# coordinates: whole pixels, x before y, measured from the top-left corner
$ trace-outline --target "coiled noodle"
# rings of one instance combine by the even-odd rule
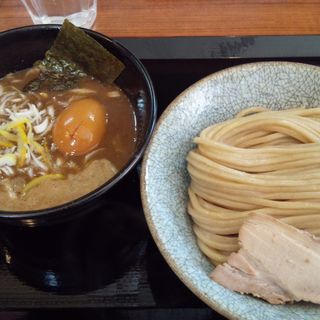
[[[191,183],[189,189],[189,198],[188,211],[193,221],[193,227],[200,249],[215,265],[224,262],[231,253],[238,250],[238,232],[244,220],[250,213],[257,212],[273,216],[298,228],[306,230],[316,235],[320,234],[320,108],[273,111],[260,108],[252,108],[244,110],[233,119],[213,125],[203,130],[200,135],[193,140],[198,145],[194,150],[190,151],[187,157],[189,173],[191,177]]]

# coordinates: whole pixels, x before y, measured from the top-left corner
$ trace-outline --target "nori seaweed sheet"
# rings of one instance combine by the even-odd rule
[[[24,91],[36,91],[41,89],[45,89],[51,91],[56,91],[74,88],[82,77],[89,75],[94,77],[105,83],[112,83],[120,75],[124,68],[123,63],[91,37],[87,35],[84,31],[77,27],[67,20],[65,20],[52,47],[46,52],[45,57],[42,61],[37,61],[34,65],[41,69],[38,77],[25,86]]]

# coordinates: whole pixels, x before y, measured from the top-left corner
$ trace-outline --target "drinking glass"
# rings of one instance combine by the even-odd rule
[[[62,24],[65,18],[74,24],[81,27],[90,28],[93,24],[96,18],[97,10],[97,0],[21,0],[28,12],[32,19],[34,24]]]

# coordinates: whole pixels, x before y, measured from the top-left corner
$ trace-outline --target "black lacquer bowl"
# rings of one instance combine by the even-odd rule
[[[122,61],[125,65],[125,69],[116,81],[119,86],[125,91],[132,103],[136,111],[138,127],[138,135],[136,151],[126,165],[116,176],[94,191],[74,201],[52,208],[37,211],[19,212],[12,212],[0,211],[0,222],[4,222],[21,226],[43,226],[65,221],[80,214],[88,213],[96,209],[101,204],[99,200],[103,197],[116,185],[122,181],[135,166],[141,157],[152,133],[156,117],[156,101],[152,83],[146,70],[138,59],[124,47],[103,35],[93,31],[84,29],[84,31],[96,40]],[[14,29],[0,33],[0,78],[8,73],[24,69],[32,66],[35,61],[43,58],[45,52],[52,44],[59,30],[59,25],[35,25]]]

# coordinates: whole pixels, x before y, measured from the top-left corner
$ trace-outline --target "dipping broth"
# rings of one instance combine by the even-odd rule
[[[39,68],[32,68],[20,72],[9,74],[0,80],[0,209],[11,211],[27,211],[53,207],[76,199],[92,191],[106,182],[116,174],[127,162],[134,152],[136,143],[136,122],[134,110],[129,100],[122,90],[114,84],[108,85],[103,84],[95,78],[87,76],[79,80],[77,87],[69,90],[50,91],[45,88],[34,92],[23,92],[23,87],[39,75]]]

